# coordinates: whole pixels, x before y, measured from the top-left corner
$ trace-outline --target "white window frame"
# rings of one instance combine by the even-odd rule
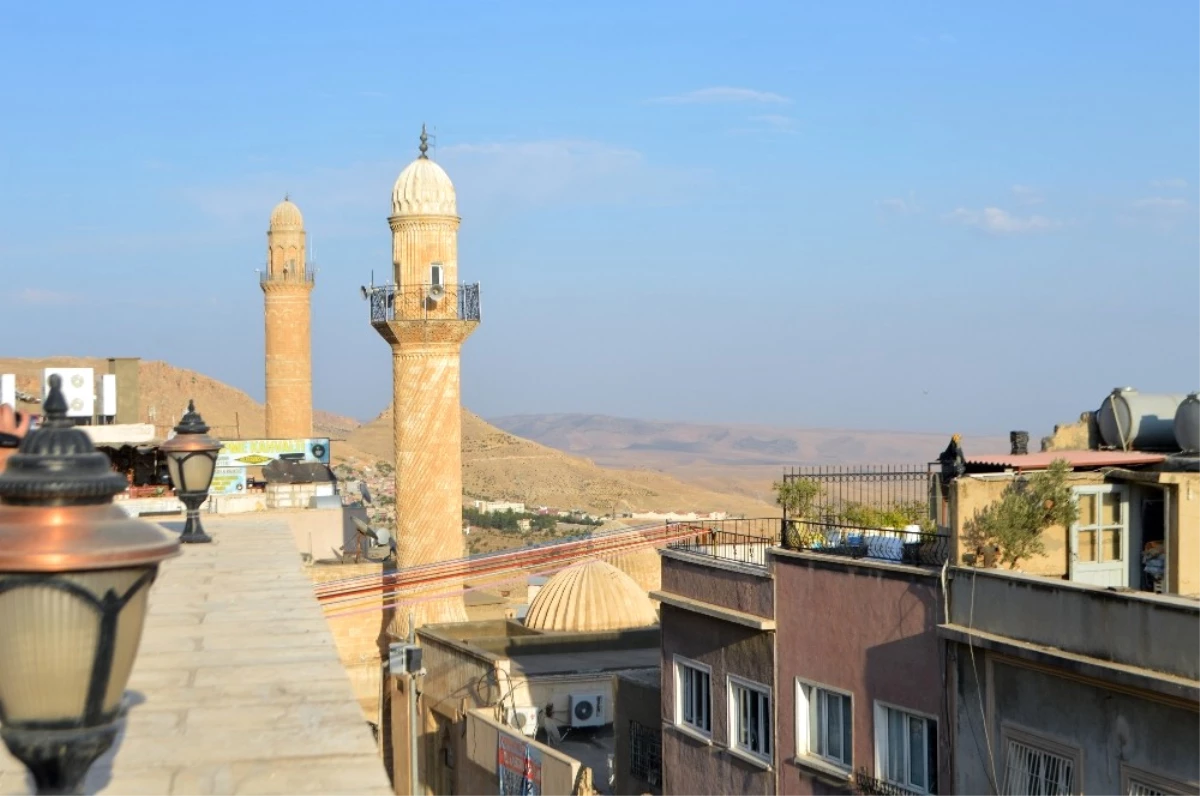
[[[430,265],[430,284],[439,286],[444,284],[444,269],[443,264],[439,262],[435,262]]]
[[[1001,761],[1003,776],[1000,786],[1001,794],[1028,794],[1029,789],[1016,783],[1010,784],[1010,746],[1014,742],[1046,755],[1058,757],[1069,761],[1072,765],[1070,788],[1064,788],[1061,792],[1075,796],[1082,793],[1081,782],[1083,767],[1083,754],[1079,747],[1069,745],[1019,727],[1006,724],[1001,729]],[[1054,796],[1054,794],[1043,794],[1040,796]]]
[[[710,666],[679,655],[673,655],[674,704],[674,722],[676,726],[708,739],[712,738],[712,705],[713,701],[712,670]],[[684,667],[705,673],[708,677],[707,728],[684,719]]]
[[[798,759],[814,761],[821,765],[830,766],[847,773],[853,770],[855,733],[853,724],[854,712],[854,694],[849,691],[832,687],[816,682],[795,678],[796,755]],[[850,704],[849,713],[851,721],[849,750],[843,749],[844,754],[842,758],[830,756],[819,751],[819,740],[811,737],[812,710],[818,710],[821,702],[816,696],[818,691],[848,699]],[[826,727],[828,722],[819,722],[820,727]],[[845,737],[844,729],[842,736],[843,742]]]
[[[1142,796],[1148,793],[1161,793],[1173,796],[1182,796],[1198,792],[1197,783],[1187,783],[1172,779],[1150,771],[1121,763],[1120,767],[1121,783],[1121,793],[1125,796]]]
[[[727,675],[727,681],[728,747],[768,763],[772,763],[774,750],[773,703],[773,694],[770,686],[734,675]],[[760,748],[765,745],[766,751],[756,750],[743,743],[741,737],[741,704],[736,695],[736,689],[746,690],[760,698],[758,735]]]
[[[874,706],[875,748],[875,771],[878,778],[896,785],[910,792],[920,794],[930,793],[928,786],[931,780],[937,782],[937,771],[927,771],[924,785],[911,782],[911,776],[905,781],[889,777],[889,737],[888,710],[896,711],[908,717],[934,723],[936,734],[941,735],[940,723],[936,716],[890,703],[876,700]],[[929,756],[928,752],[929,736],[927,728],[924,736],[926,745],[924,758],[928,767]],[[940,754],[935,750],[934,766],[940,764]],[[939,742],[935,737],[934,744]]]

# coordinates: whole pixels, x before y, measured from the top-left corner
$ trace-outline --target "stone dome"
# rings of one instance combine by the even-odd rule
[[[647,544],[640,547],[605,553],[602,559],[631,577],[643,592],[655,591],[661,587],[661,563],[659,555],[653,546]]]
[[[303,218],[299,208],[286,197],[271,211],[269,226],[271,230],[282,229],[303,229]]]
[[[392,216],[430,215],[457,216],[456,195],[453,184],[444,170],[427,157],[428,137],[423,124],[420,139],[420,155],[401,172],[394,185],[392,199]]]
[[[433,215],[456,216],[457,212],[455,188],[448,175],[439,165],[423,155],[411,163],[401,172],[394,185],[392,197],[392,214],[396,216],[419,215]]]
[[[657,614],[648,596],[631,577],[610,564],[594,559],[564,569],[549,579],[537,594],[529,608],[525,621],[527,627],[546,631],[596,632],[644,627],[658,624]]]

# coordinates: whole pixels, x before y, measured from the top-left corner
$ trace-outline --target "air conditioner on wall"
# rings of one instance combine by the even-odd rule
[[[605,725],[603,696],[599,694],[570,694],[569,699],[569,706],[570,726],[575,727],[599,727]]]
[[[516,707],[508,709],[506,717],[506,724],[520,731],[526,736],[535,737],[538,730],[538,709],[534,707]]]

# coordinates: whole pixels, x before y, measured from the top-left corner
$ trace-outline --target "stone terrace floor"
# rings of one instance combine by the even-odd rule
[[[84,787],[88,794],[386,794],[392,793],[370,730],[361,713],[302,564],[285,518],[256,516],[204,519],[214,544],[184,546],[182,555],[165,563],[152,590],[146,629],[128,689],[135,704],[113,749],[96,763]],[[24,768],[0,744],[0,795],[33,793]],[[165,523],[177,533],[183,523]]]

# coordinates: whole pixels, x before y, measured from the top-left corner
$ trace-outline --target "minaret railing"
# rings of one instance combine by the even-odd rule
[[[311,284],[315,283],[315,268],[311,266],[303,270],[293,270],[272,272],[264,270],[259,272],[260,284],[277,283]]]
[[[396,321],[454,321],[477,322],[481,321],[480,288],[478,283],[471,284],[375,285],[363,289],[370,306],[371,323],[375,324]]]

